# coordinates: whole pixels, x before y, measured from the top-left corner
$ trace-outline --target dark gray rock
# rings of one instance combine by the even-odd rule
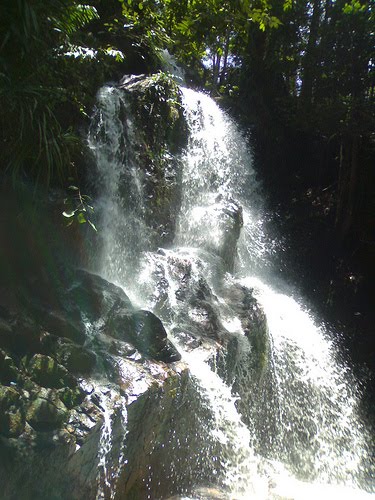
[[[94,370],[96,363],[96,356],[93,351],[83,346],[76,344],[68,339],[44,333],[41,341],[44,353],[53,357],[69,371],[75,375],[88,375]]]
[[[74,274],[74,279],[68,290],[64,294],[64,302],[66,310],[77,315],[83,315],[92,322],[106,316],[111,312],[118,308],[134,310],[131,302],[121,287],[119,287],[95,274],[82,270],[77,270]]]
[[[222,258],[228,271],[232,272],[234,268],[235,259],[237,255],[237,243],[243,224],[243,211],[241,206],[233,200],[229,200],[224,206],[220,221],[222,228],[223,235],[221,247],[219,250],[219,254]]]
[[[142,354],[159,361],[170,362],[179,361],[181,357],[177,350],[167,337],[167,333],[160,319],[151,312],[142,310],[135,312],[130,312],[127,309],[118,311],[111,315],[104,331],[108,335],[131,344]]]
[[[5,384],[3,385],[8,385],[13,382],[14,383],[16,382],[19,376],[19,371],[15,364],[13,360],[8,353],[0,349],[0,383]]]
[[[67,338],[79,344],[83,344],[86,338],[84,326],[80,319],[75,320],[64,311],[52,311],[46,313],[41,320],[44,328],[50,333],[54,335]]]
[[[151,312],[142,310],[135,313],[133,316],[135,324],[135,330],[134,345],[142,352],[143,352],[157,360],[168,363],[181,360],[181,356],[170,340],[167,337],[166,331],[160,319]]]
[[[8,319],[0,318],[0,346],[20,354],[31,352],[38,352],[40,348],[40,342],[41,330],[40,325],[32,319],[23,310],[19,311],[8,311],[7,318]]]

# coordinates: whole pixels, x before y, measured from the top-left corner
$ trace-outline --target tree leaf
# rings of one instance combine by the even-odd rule
[[[83,213],[81,212],[80,212],[77,217],[78,222],[81,224],[86,223],[87,221]]]

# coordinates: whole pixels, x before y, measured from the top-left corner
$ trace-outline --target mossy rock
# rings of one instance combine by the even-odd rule
[[[6,437],[17,437],[23,432],[25,425],[25,399],[21,393],[16,388],[0,386],[0,434]]]
[[[74,388],[63,388],[58,391],[59,398],[69,410],[81,404],[86,396],[84,391],[78,387]]]
[[[26,414],[26,419],[33,429],[37,431],[52,431],[61,428],[62,424],[67,420],[69,413],[68,409],[60,399],[58,393],[52,389],[48,391],[44,389],[38,395],[31,403]]]
[[[71,375],[65,367],[61,365],[52,357],[41,354],[35,354],[28,363],[27,369],[31,379],[42,387],[51,388],[75,387],[77,383],[76,379]]]

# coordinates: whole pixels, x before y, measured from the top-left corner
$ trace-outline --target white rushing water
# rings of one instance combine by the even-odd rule
[[[267,446],[261,446],[261,422],[256,419],[256,412],[248,411],[253,420],[246,423],[239,410],[238,397],[228,381],[222,380],[212,361],[213,345],[188,350],[179,336],[175,340],[196,381],[201,396],[213,416],[207,438],[219,444],[220,455],[211,458],[218,463],[217,477],[207,477],[207,486],[216,485],[232,499],[298,499],[367,498],[375,488],[371,433],[361,421],[359,414],[360,394],[358,386],[348,367],[339,357],[330,335],[295,298],[289,296],[272,275],[272,258],[278,247],[277,241],[265,231],[264,215],[247,143],[232,120],[207,95],[183,88],[183,101],[190,132],[189,142],[183,157],[181,209],[177,221],[177,230],[172,248],[152,251],[144,218],[143,174],[138,169],[133,151],[137,136],[129,108],[120,90],[109,86],[101,90],[89,140],[97,162],[101,197],[98,202],[104,241],[100,272],[109,279],[123,286],[132,299],[160,315],[171,334],[187,325],[205,325],[209,323],[210,309],[203,310],[190,298],[198,291],[211,306],[224,329],[235,336],[242,350],[242,360],[251,352],[237,310],[229,304],[224,290],[231,285],[251,290],[266,314],[269,334],[269,378],[272,382],[272,402],[253,396],[252,401],[273,423],[266,437]],[[223,245],[229,231],[224,222],[229,213],[241,217],[243,226],[238,244],[238,253],[230,274],[223,260]],[[127,184],[126,192],[120,187]]]

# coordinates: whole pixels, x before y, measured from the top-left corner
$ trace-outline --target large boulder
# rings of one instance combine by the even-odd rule
[[[91,321],[95,321],[106,316],[118,307],[134,310],[130,300],[122,288],[110,282],[95,274],[82,270],[75,270],[72,280],[68,288],[64,290],[63,301],[65,308],[70,314],[82,316]]]
[[[117,311],[110,317],[108,322],[105,327],[106,333],[111,336],[127,342],[133,345],[140,353],[159,361],[170,362],[181,360],[181,356],[167,337],[166,331],[160,319],[151,312],[142,310],[134,312],[130,312],[126,309]]]

